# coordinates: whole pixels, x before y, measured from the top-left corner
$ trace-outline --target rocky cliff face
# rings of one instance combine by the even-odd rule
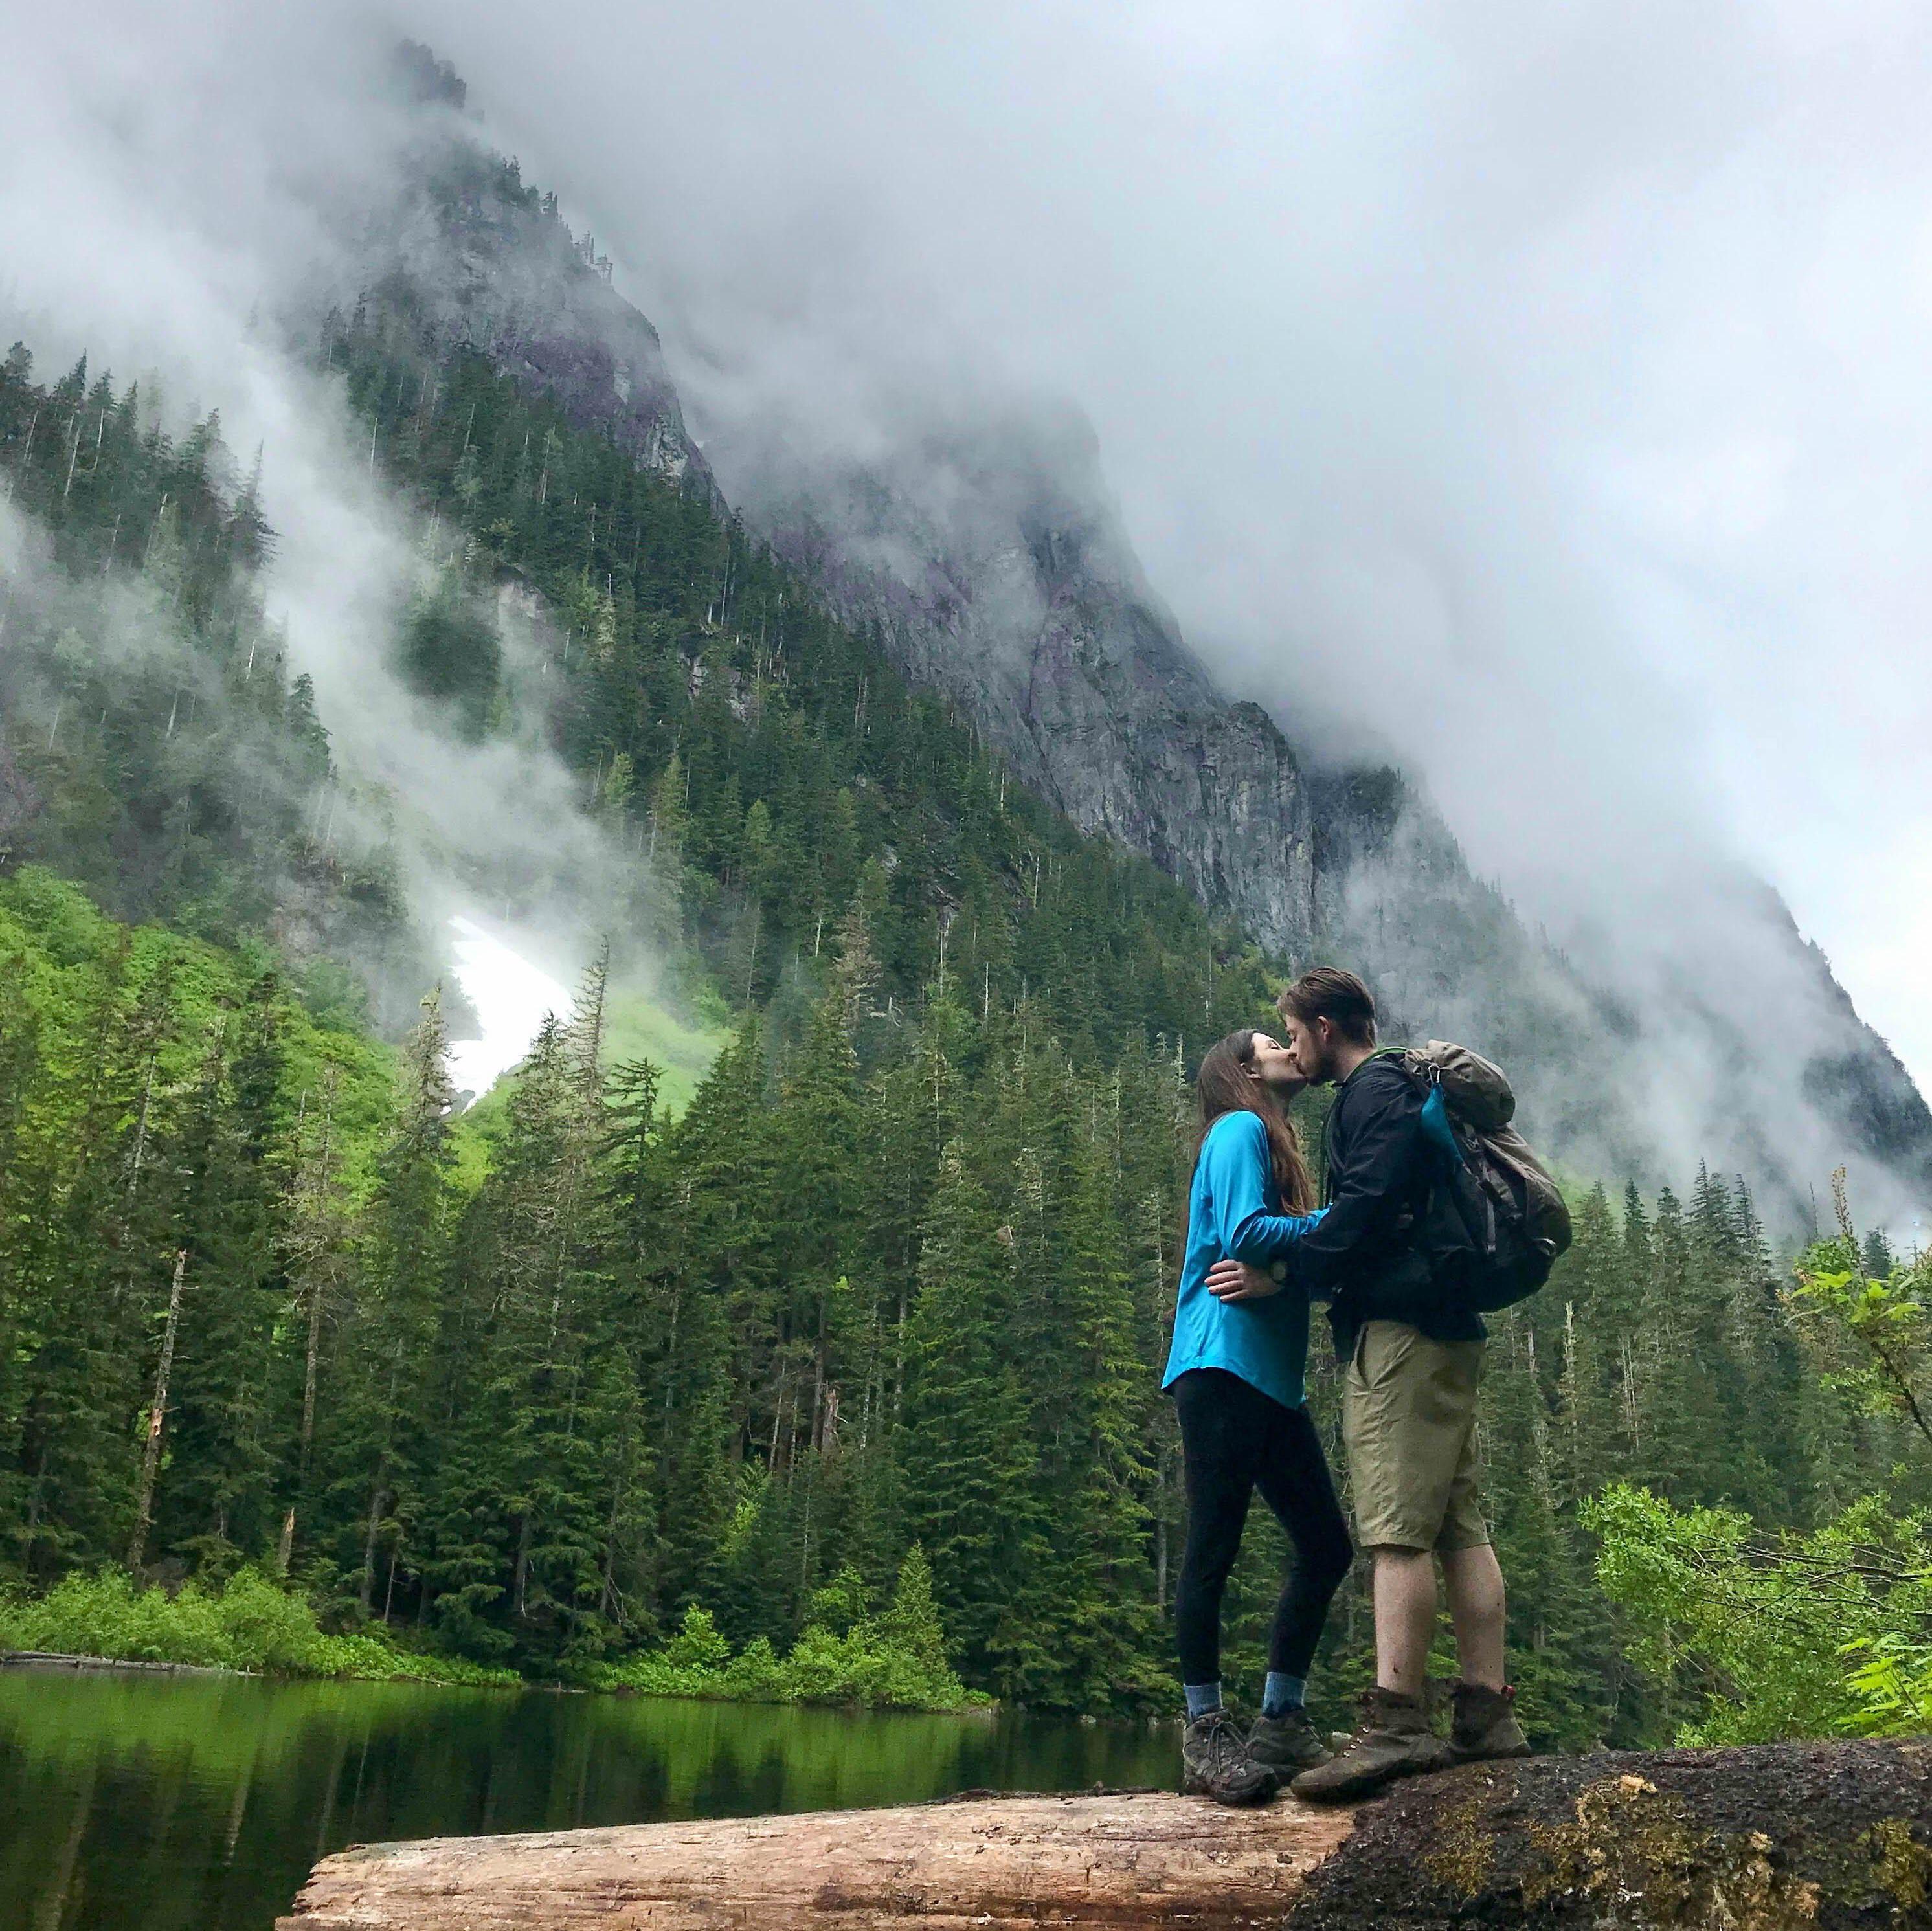
[[[855,624],[873,624],[912,678],[950,691],[1028,781],[1080,825],[1143,852],[1275,952],[1304,955],[1315,941],[1313,836],[1309,781],[1294,750],[1264,712],[1223,700],[1148,586],[1106,502],[1094,440],[1082,424],[1000,420],[950,438],[925,438],[869,471],[800,469],[753,425],[724,436],[717,454],[729,497]]]
[[[447,115],[454,78],[430,66],[412,82],[437,109],[415,178],[370,233],[368,294],[438,340],[473,346],[653,467],[721,493],[854,623],[874,626],[910,677],[947,692],[1026,781],[1084,827],[1142,852],[1287,964],[1322,954],[1356,965],[1378,986],[1394,1034],[1460,1037],[1504,1060],[1519,1081],[1531,1127],[1581,1171],[1676,1179],[1700,1156],[1768,1184],[1791,1220],[1839,1159],[1861,1159],[1889,1213],[1932,1201],[1932,1112],[1766,886],[1736,882],[1737,904],[1681,958],[1610,943],[1566,954],[1526,924],[1500,892],[1473,875],[1448,826],[1394,771],[1318,771],[1262,709],[1225,698],[1147,581],[1112,508],[1090,431],[1064,411],[980,409],[850,458],[812,448],[770,420],[722,420],[695,446],[656,334],[539,196]]]
[[[560,218],[555,199],[524,185],[516,163],[493,152],[460,121],[464,84],[424,48],[406,43],[398,52],[395,83],[420,112],[420,132],[388,205],[370,209],[347,249],[356,285],[332,291],[342,306],[374,301],[437,346],[472,348],[517,379],[556,400],[578,426],[600,429],[640,463],[710,488],[710,469],[690,436],[656,328],[610,286],[610,265]]]
[[[1627,932],[1559,949],[1471,869],[1448,826],[1398,772],[1323,770],[1300,754],[1264,710],[1224,697],[1151,589],[1112,510],[1091,435],[1076,421],[984,414],[854,463],[801,457],[795,442],[762,423],[724,424],[708,445],[724,494],[854,622],[874,624],[909,675],[950,692],[1025,777],[1082,825],[1143,852],[1287,964],[1323,954],[1356,965],[1378,987],[1393,1036],[1456,1036],[1495,1055],[1516,1075],[1530,1126],[1581,1171],[1679,1180],[1697,1159],[1749,1174],[1788,1224],[1807,1216],[1814,1187],[1842,1159],[1862,1162],[1867,1198],[1884,1213],[1932,1199],[1932,1113],[1762,881],[1714,872],[1706,919],[1672,923],[1668,944],[1646,952]]]

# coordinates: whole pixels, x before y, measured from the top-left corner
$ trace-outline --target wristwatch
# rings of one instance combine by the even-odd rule
[[[1278,1284],[1286,1285],[1288,1276],[1288,1264],[1285,1259],[1278,1258],[1266,1270],[1269,1276]]]

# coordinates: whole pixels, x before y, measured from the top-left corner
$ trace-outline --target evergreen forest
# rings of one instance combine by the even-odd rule
[[[1186,1072],[1203,1044],[1268,1016],[1284,973],[1147,862],[1074,828],[736,523],[703,479],[666,477],[466,350],[440,347],[394,303],[332,317],[316,351],[419,536],[420,584],[395,627],[392,672],[452,739],[476,743],[535,717],[613,855],[610,943],[502,1088],[460,1111],[448,1069],[456,994],[440,990],[385,814],[338,763],[261,587],[276,539],[214,417],[176,433],[150,401],[85,365],[44,383],[17,346],[0,369],[0,1575],[18,1609],[86,1577],[298,1593],[317,1625],[490,1672],[687,1688],[740,1665],[741,1690],[945,1702],[973,1693],[1068,1712],[1168,1714],[1178,1701],[1167,1624],[1184,1510],[1172,1412],[1158,1392],[1192,1143]],[[1578,1181],[1576,1245],[1543,1294],[1495,1324],[1484,1421],[1492,1523],[1511,1590],[1511,1670],[1542,1744],[1903,1726],[1932,1713],[1932,1448],[1924,1268],[1858,1231],[1844,1193],[1804,1255],[1776,1247],[1741,1182],[1700,1171],[1678,1192]],[[727,1036],[696,1091],[674,1105],[662,1067],[614,1050],[613,1003],[644,953],[670,997]],[[1282,1549],[1258,1514],[1240,1573],[1231,1675],[1256,1680]],[[1368,1604],[1355,1582],[1340,1600],[1312,1691],[1329,1717],[1364,1678]],[[874,1639],[918,1668],[869,1678],[835,1648]],[[504,638],[506,596],[542,611],[535,660]]]

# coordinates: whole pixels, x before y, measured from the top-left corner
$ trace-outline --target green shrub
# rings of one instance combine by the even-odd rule
[[[288,1677],[416,1680],[451,1685],[513,1686],[520,1680],[513,1670],[410,1649],[377,1631],[335,1635],[321,1630],[308,1599],[252,1567],[241,1569],[222,1586],[190,1582],[175,1593],[138,1585],[123,1571],[71,1575],[44,1596],[0,1596],[0,1647],[120,1660],[172,1663]],[[843,1631],[818,1622],[806,1628],[787,1657],[760,1637],[735,1657],[708,1610],[692,1605],[677,1633],[656,1649],[618,1663],[586,1666],[580,1679],[594,1689],[762,1702],[838,1704],[940,1711],[982,1706],[987,1699],[967,1690],[949,1665],[926,1559],[916,1546],[905,1558],[890,1605],[878,1617],[860,1616]],[[842,1620],[863,1601],[854,1579],[842,1579],[822,1606]]]
[[[863,1591],[856,1576],[844,1573],[814,1597],[813,1609],[826,1618],[808,1625],[785,1657],[760,1636],[734,1658],[708,1611],[694,1605],[688,1609],[679,1633],[657,1649],[619,1663],[592,1665],[584,1674],[590,1686],[603,1690],[766,1702],[800,1702],[944,1711],[985,1706],[987,1699],[968,1690],[950,1666],[932,1591],[931,1570],[916,1545],[902,1563],[892,1602],[878,1618],[862,1615]]]
[[[1631,1657],[1696,1711],[1678,1733],[1684,1744],[1734,1744],[1828,1734],[1915,1734],[1932,1725],[1932,1522],[1895,1513],[1883,1498],[1867,1498],[1809,1535],[1762,1531],[1735,1510],[1678,1509],[1643,1489],[1617,1484],[1585,1507],[1583,1522],[1600,1540],[1598,1579],[1632,1627]]]
[[[320,1630],[309,1602],[254,1568],[243,1568],[220,1587],[190,1582],[172,1595],[159,1588],[140,1588],[124,1571],[70,1575],[44,1596],[0,1598],[0,1648],[99,1657],[115,1660],[171,1663],[285,1676],[410,1679],[451,1684],[501,1685],[516,1683],[514,1672],[404,1650],[377,1634],[332,1635]]]

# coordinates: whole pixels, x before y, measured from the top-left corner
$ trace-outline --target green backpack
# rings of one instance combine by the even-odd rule
[[[1424,1045],[1385,1051],[1426,1093],[1421,1123],[1424,1141],[1436,1164],[1429,1201],[1418,1230],[1418,1243],[1444,1297],[1475,1312],[1494,1312],[1521,1301],[1540,1288],[1573,1237],[1569,1210],[1550,1171],[1511,1124],[1516,1101],[1508,1078],[1492,1063],[1461,1045],[1432,1039]]]

